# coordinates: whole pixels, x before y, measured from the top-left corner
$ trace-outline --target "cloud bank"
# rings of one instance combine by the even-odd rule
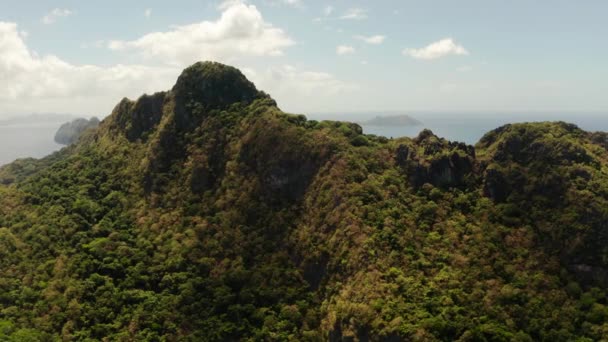
[[[137,96],[143,93],[167,88],[173,80],[176,71],[169,68],[149,67],[141,65],[117,65],[109,67],[103,67],[91,65],[77,65],[71,64],[53,55],[39,56],[27,47],[16,23],[0,22],[0,91],[0,113],[24,111],[42,111],[51,112],[80,111],[90,113],[108,109],[123,96]],[[90,107],[83,104],[89,103]]]
[[[0,22],[0,113],[0,117],[24,113],[39,112],[73,113],[80,115],[106,115],[122,97],[138,98],[141,94],[170,89],[183,68],[199,60],[213,60],[234,65],[242,69],[259,88],[268,92],[281,104],[290,106],[294,111],[307,109],[300,99],[315,91],[315,100],[322,101],[329,100],[331,94],[354,89],[352,85],[341,81],[331,74],[300,67],[286,66],[284,61],[277,59],[282,66],[272,66],[265,58],[282,54],[284,50],[295,43],[283,30],[265,21],[256,7],[239,1],[222,2],[219,19],[171,28],[170,31],[151,33],[132,41],[116,40],[110,43],[111,51],[133,51],[141,54],[141,63],[104,66],[71,63],[55,55],[40,55],[27,46],[24,32],[20,32],[17,23]],[[256,56],[265,67],[249,67]]]

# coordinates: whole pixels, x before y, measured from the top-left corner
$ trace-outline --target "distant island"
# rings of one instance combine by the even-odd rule
[[[393,116],[377,116],[370,120],[361,123],[365,125],[380,126],[417,126],[422,125],[422,122],[418,120],[407,115],[397,115]]]
[[[100,122],[98,118],[93,117],[89,120],[82,118],[76,119],[70,122],[64,123],[58,130],[55,135],[54,139],[56,143],[64,145],[69,145],[74,143],[78,140],[82,133],[91,128],[96,128]]]

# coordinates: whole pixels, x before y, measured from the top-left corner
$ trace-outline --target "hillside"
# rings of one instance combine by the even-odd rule
[[[442,139],[426,129],[416,138],[389,139],[363,134],[360,125],[343,122],[319,122],[282,112],[270,96],[260,91],[233,67],[208,62],[195,64],[184,71],[171,90],[120,102],[96,130],[87,131],[78,142],[42,160],[22,160],[0,169],[0,340],[17,341],[262,341],[592,341],[608,338],[608,133],[588,133],[570,124],[555,122],[506,125],[486,134],[475,147]]]

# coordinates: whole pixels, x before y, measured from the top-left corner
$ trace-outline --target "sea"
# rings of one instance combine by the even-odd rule
[[[310,119],[319,120],[338,120],[359,122],[365,134],[373,134],[390,138],[405,137],[416,137],[424,128],[429,129],[439,136],[449,140],[462,142],[473,145],[479,141],[483,135],[492,130],[509,123],[553,121],[563,121],[575,124],[586,131],[608,131],[608,112],[421,112],[413,112],[382,111],[380,112],[328,113],[317,113],[306,116]],[[421,125],[409,126],[377,126],[364,124],[366,121],[378,116],[394,116],[396,115],[407,115],[421,122]]]
[[[54,142],[54,135],[62,123],[57,123],[29,124],[20,124],[0,125],[0,166],[10,163],[16,159],[25,158],[40,158],[50,154],[64,147]]]
[[[364,133],[384,136],[389,138],[406,137],[416,137],[420,131],[426,128],[431,130],[437,135],[452,141],[458,141],[473,145],[487,132],[508,123],[523,122],[552,121],[564,121],[575,124],[587,131],[608,131],[608,112],[473,112],[378,111],[374,112],[312,113],[307,115],[308,119],[321,120],[334,120],[358,122],[362,126]],[[62,122],[35,123],[0,125],[0,166],[11,162],[19,158],[41,158],[64,147],[54,142],[54,135]],[[377,116],[393,116],[395,115],[407,115],[420,121],[422,125],[412,126],[375,126],[363,124],[364,122]]]

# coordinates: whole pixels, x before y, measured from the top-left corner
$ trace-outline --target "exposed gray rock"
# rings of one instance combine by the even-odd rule
[[[96,128],[100,124],[99,118],[93,117],[89,120],[82,118],[77,119],[67,123],[63,124],[56,133],[54,139],[58,144],[69,145],[75,143],[85,131],[92,128]]]

